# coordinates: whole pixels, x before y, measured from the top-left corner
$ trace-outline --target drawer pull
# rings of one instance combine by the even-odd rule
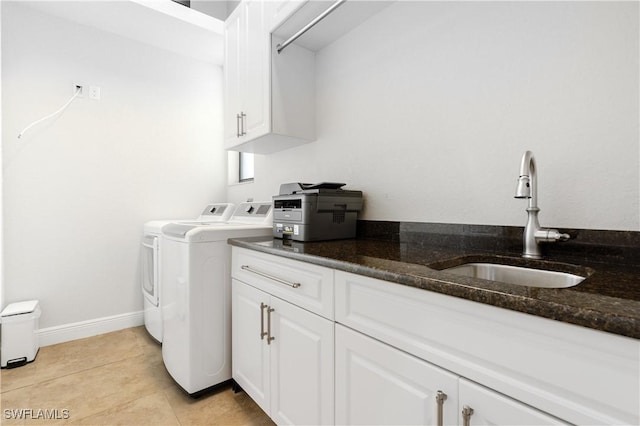
[[[439,390],[438,390],[436,394],[437,410],[437,425],[439,426],[443,426],[443,406],[444,402],[447,398],[447,395],[443,392]]]
[[[241,269],[272,280],[282,284],[284,284],[293,288],[298,288],[301,284],[297,282],[293,282],[287,281],[282,279],[260,271],[254,269],[247,265],[241,265]]]
[[[463,426],[470,426],[470,419],[474,412],[473,408],[469,407],[470,406],[464,405],[462,410],[463,424]]]

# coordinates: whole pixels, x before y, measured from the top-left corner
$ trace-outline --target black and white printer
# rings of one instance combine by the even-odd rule
[[[341,189],[345,183],[332,183],[325,182],[317,184],[297,183],[288,183],[280,185],[280,194],[273,197],[273,234],[275,238],[291,239],[295,241],[316,241],[355,238],[358,212],[362,210],[363,201],[362,191],[348,190]]]

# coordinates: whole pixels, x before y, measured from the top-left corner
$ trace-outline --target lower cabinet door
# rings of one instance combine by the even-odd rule
[[[234,279],[232,285],[232,377],[244,390],[265,412],[269,415],[270,395],[269,385],[270,383],[269,370],[270,356],[269,347],[266,343],[266,337],[261,334],[266,328],[265,322],[266,314],[261,304],[268,304],[270,300],[270,295]]]
[[[355,424],[362,425],[456,425],[458,420],[458,376],[408,354],[336,323],[335,330],[336,337],[335,372],[335,423],[343,425]]]
[[[334,323],[273,296],[270,303],[270,334],[273,339],[270,344],[271,356],[271,418],[278,424],[315,425],[334,425]]]
[[[568,425],[558,419],[538,410],[478,384],[465,379],[460,379],[459,388],[460,419],[458,424],[466,426],[495,425],[513,426],[518,425]]]

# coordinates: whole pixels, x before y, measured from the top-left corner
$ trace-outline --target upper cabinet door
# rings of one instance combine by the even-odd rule
[[[247,139],[253,139],[267,134],[270,130],[269,116],[270,112],[270,75],[269,64],[270,36],[265,25],[264,2],[254,0],[240,5],[245,7],[245,43],[241,54],[245,65],[246,73],[243,79],[245,92],[242,97],[243,101],[241,114],[243,114],[243,132]]]
[[[261,136],[270,131],[269,108],[270,91],[269,51],[270,38],[265,26],[264,1],[253,0],[240,3],[225,23],[225,112],[225,147],[230,148]]]
[[[225,139],[225,149],[266,154],[289,148],[315,139],[315,82],[314,77],[315,53],[304,49],[302,53],[294,52],[287,55],[286,61],[277,61],[275,75],[272,66],[273,55],[270,28],[275,19],[282,19],[301,3],[297,1],[282,4],[261,0],[247,0],[240,3],[225,23]],[[273,75],[279,80],[274,84]]]
[[[240,126],[239,120],[241,92],[241,81],[242,81],[240,60],[241,54],[242,32],[242,24],[244,8],[239,6],[229,17],[225,23],[225,65],[224,76],[225,80],[224,141],[235,141],[239,138]]]

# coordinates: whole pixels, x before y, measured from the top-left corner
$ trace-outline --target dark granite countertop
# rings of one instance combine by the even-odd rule
[[[504,251],[472,248],[448,247],[436,244],[365,239],[359,239],[304,243],[278,240],[270,237],[229,239],[232,245],[327,267],[478,302],[633,338],[640,339],[640,266],[636,263],[623,264],[602,262],[554,256],[548,260],[528,260]],[[438,270],[466,262],[478,262],[482,261],[555,270],[580,274],[588,277],[575,287],[560,289],[539,288],[515,285],[459,276]]]

